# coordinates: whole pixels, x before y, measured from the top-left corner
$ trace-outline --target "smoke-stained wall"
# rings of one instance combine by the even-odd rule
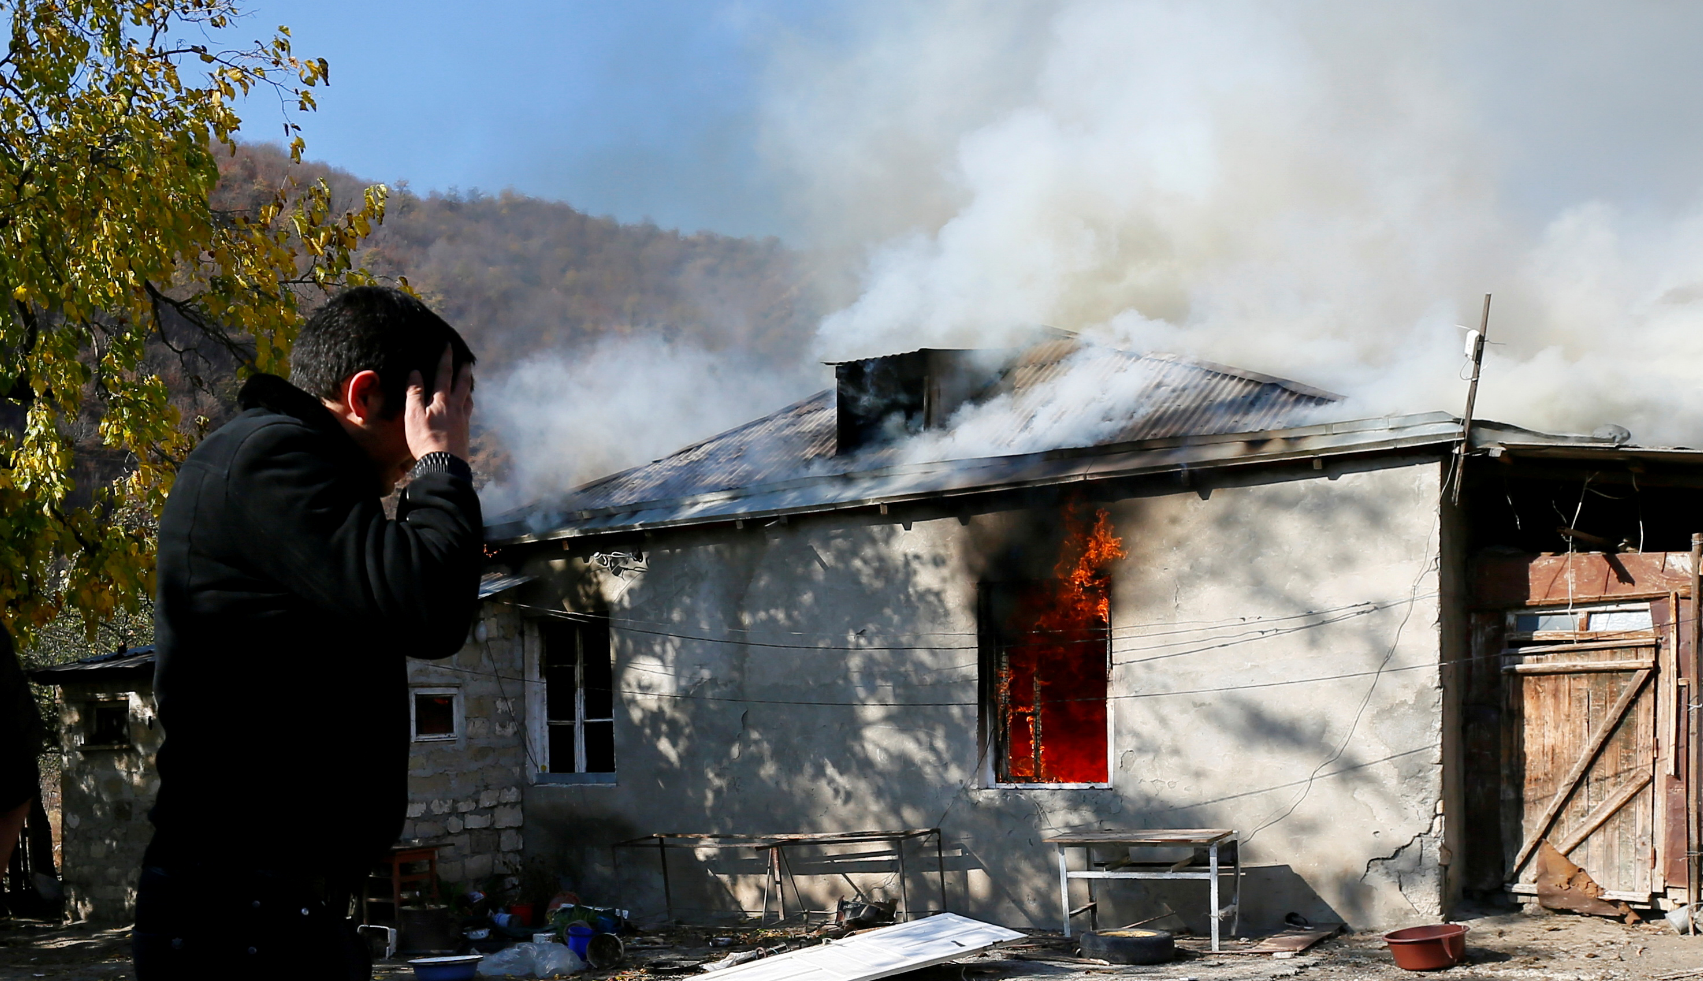
[[[523,606],[596,612],[583,596],[595,591],[612,615],[618,708],[616,785],[527,787],[526,852],[561,867],[586,899],[657,915],[664,908],[655,850],[623,849],[613,870],[610,843],[654,831],[759,833],[941,827],[945,836],[948,908],[1009,924],[1056,928],[1059,920],[1057,861],[1044,837],[1068,829],[1232,826],[1248,838],[1245,923],[1272,926],[1288,912],[1376,927],[1435,918],[1442,903],[1437,464],[1392,458],[1368,468],[1105,502],[1129,555],[1112,567],[1111,786],[1091,789],[1005,789],[986,786],[978,701],[978,583],[997,573],[999,548],[1056,519],[1056,505],[945,517],[824,515],[763,527],[658,532],[644,544],[644,570],[615,575],[547,546],[525,568],[544,577],[522,594]],[[763,862],[747,853],[673,853],[669,873],[678,917],[702,918],[762,906]],[[812,908],[859,890],[899,898],[891,863],[872,858],[828,876],[801,851],[791,866]],[[1123,923],[1167,903],[1205,930],[1202,884],[1102,886],[1102,916]],[[907,890],[914,909],[938,906],[932,845],[907,852]]]

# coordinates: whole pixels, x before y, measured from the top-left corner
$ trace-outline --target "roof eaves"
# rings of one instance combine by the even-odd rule
[[[1460,421],[1444,411],[1412,415],[1355,420],[1260,432],[1160,439],[1035,454],[891,467],[862,472],[814,476],[710,494],[581,512],[578,519],[544,531],[491,538],[492,543],[506,545],[741,520],[767,520],[786,515],[814,513],[1175,471],[1273,463],[1318,457],[1397,451],[1458,440]]]
[[[136,675],[151,675],[155,659],[155,649],[150,646],[116,655],[109,654],[31,670],[26,672],[31,681],[41,684],[59,684],[69,681],[95,681],[103,677],[120,677]]]
[[[1703,450],[1684,447],[1649,447],[1630,445],[1594,444],[1578,444],[1504,441],[1496,444],[1490,449],[1515,456],[1555,459],[1598,459],[1648,460],[1695,464],[1703,463]]]

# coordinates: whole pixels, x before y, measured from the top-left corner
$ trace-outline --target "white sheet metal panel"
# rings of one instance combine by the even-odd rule
[[[709,974],[716,981],[870,981],[945,962],[1003,943],[1024,938],[1022,933],[947,912],[925,918],[865,932],[845,939],[771,957]]]

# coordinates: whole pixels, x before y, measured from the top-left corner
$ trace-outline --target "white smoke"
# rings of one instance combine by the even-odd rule
[[[477,396],[478,423],[496,433],[510,459],[502,480],[480,492],[486,514],[495,515],[524,504],[551,499],[584,482],[664,456],[684,446],[773,411],[819,388],[820,379],[725,352],[712,352],[686,342],[672,342],[651,335],[612,335],[583,351],[531,358],[502,376],[482,381]]]
[[[1350,3],[1081,2],[1053,4],[878,4],[831,39],[789,38],[776,58],[766,138],[799,195],[800,212],[828,247],[873,241],[861,296],[822,323],[819,354],[830,361],[933,346],[999,347],[1015,328],[1052,324],[1127,349],[1199,356],[1351,394],[1351,415],[1462,409],[1462,324],[1476,327],[1482,294],[1495,293],[1479,415],[1538,428],[1586,432],[1607,421],[1626,425],[1638,441],[1703,444],[1703,213],[1694,206],[1703,168],[1667,167],[1661,192],[1641,201],[1602,162],[1639,166],[1577,134],[1584,162],[1546,157],[1541,129],[1490,125],[1497,115],[1613,131],[1629,113],[1657,128],[1688,120],[1677,98],[1669,115],[1642,105],[1597,105],[1575,121],[1571,99],[1605,88],[1632,92],[1627,78],[1655,70],[1648,92],[1697,90],[1697,70],[1666,57],[1676,31],[1698,37],[1698,17],[1657,6],[1555,7],[1551,30],[1541,9]],[[1548,93],[1523,89],[1475,63],[1503,60],[1540,76],[1532,60],[1563,35],[1575,43],[1580,80]],[[1536,100],[1508,111],[1509,92]]]

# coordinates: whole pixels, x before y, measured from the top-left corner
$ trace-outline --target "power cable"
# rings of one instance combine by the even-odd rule
[[[1434,556],[1416,576],[1407,609],[1397,626],[1389,649],[1373,675],[1372,680],[1358,707],[1347,732],[1334,753],[1315,767],[1300,791],[1287,809],[1258,826],[1242,841],[1243,846],[1252,841],[1259,832],[1289,817],[1307,797],[1319,774],[1327,767],[1340,759],[1351,742],[1386,668],[1398,649],[1401,637],[1419,598],[1419,590],[1427,575],[1438,569],[1439,560]],[[1430,543],[1433,536],[1440,530],[1440,513],[1428,531],[1424,546],[1425,553],[1431,554]]]
[[[1330,615],[1362,607],[1397,605],[1402,600],[1391,601],[1362,601],[1332,608],[1271,616],[1232,617],[1220,620],[1170,621],[1147,624],[1116,625],[1097,631],[1115,637],[1126,631],[1141,631],[1151,627],[1172,627],[1199,624],[1206,625],[1176,630],[1154,630],[1134,635],[1141,638],[1181,635],[1262,622],[1276,622],[1314,616]],[[624,627],[636,632],[714,643],[788,647],[806,650],[912,650],[957,649],[950,645],[852,646],[841,647],[805,644],[787,645],[774,642],[752,642],[736,639],[706,637],[669,631],[645,631]],[[660,627],[675,626],[671,622],[617,617],[513,602],[508,605],[554,617],[590,623],[635,624]],[[980,637],[980,632],[922,630],[915,633],[943,636]],[[1036,629],[1011,632],[1017,634],[1057,634],[1071,631]],[[759,628],[727,626],[720,628],[729,632],[750,633]],[[807,636],[803,631],[780,631],[791,636]]]

